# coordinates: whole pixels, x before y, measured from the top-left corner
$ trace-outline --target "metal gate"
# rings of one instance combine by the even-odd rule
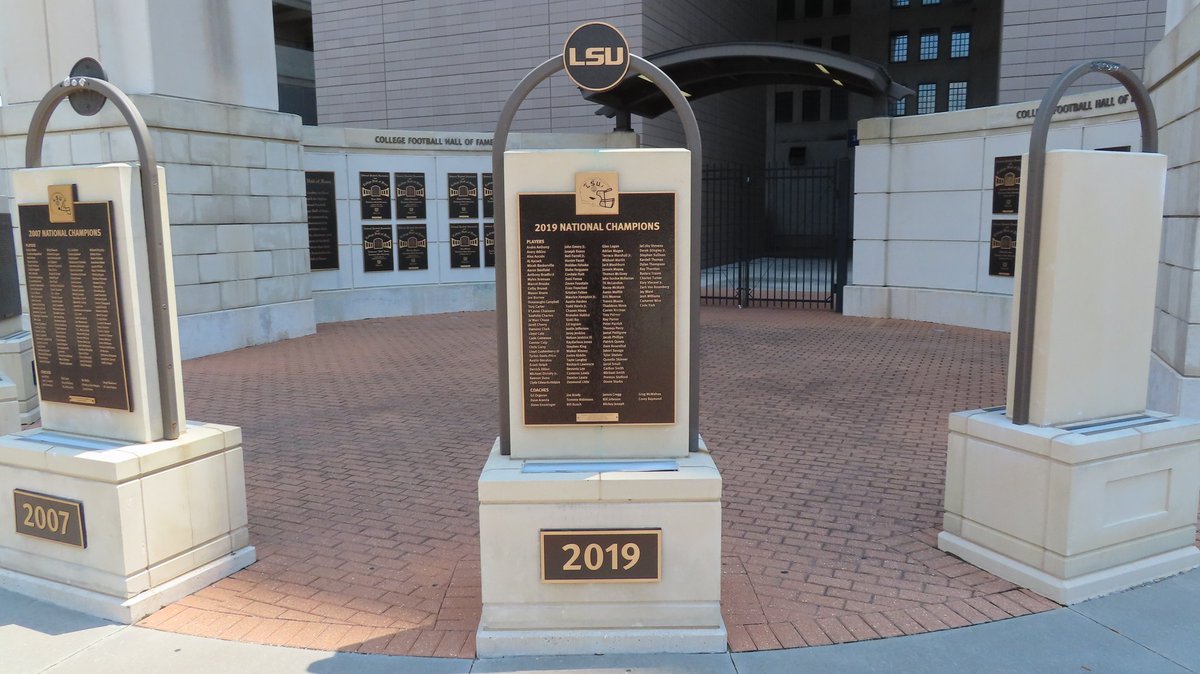
[[[842,287],[846,284],[850,239],[850,180],[849,159],[830,164],[798,167],[774,165],[756,169],[730,166],[706,166],[703,176],[703,217],[701,231],[701,300],[708,304],[735,304],[742,307],[761,306],[821,307],[841,311]]]

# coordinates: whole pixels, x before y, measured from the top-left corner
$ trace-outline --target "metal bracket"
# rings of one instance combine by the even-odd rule
[[[1092,72],[1105,73],[1120,82],[1130,94],[1137,111],[1141,127],[1141,152],[1156,153],[1158,149],[1158,128],[1155,111],[1147,89],[1137,76],[1120,64],[1105,60],[1080,62],[1061,74],[1049,88],[1040,102],[1032,129],[1026,174],[1026,192],[1021,249],[1022,256],[1019,312],[1014,336],[1016,347],[1012,416],[1013,424],[1028,425],[1030,404],[1039,257],[1045,180],[1046,147],[1053,113],[1059,101],[1073,82]]]
[[[562,55],[548,59],[526,75],[518,84],[503,106],[494,134],[492,159],[496,203],[502,205],[495,212],[496,252],[497,336],[501,454],[510,455],[511,444],[508,355],[506,235],[503,157],[512,123],[522,103],[537,85],[565,67]],[[691,278],[690,317],[689,451],[699,451],[699,305],[700,235],[702,156],[699,126],[684,93],[661,69],[642,57],[631,54],[629,72],[646,78],[667,96],[679,116],[684,129],[686,146],[691,152]]]
[[[49,118],[63,99],[70,98],[72,107],[81,114],[92,115],[99,111],[105,100],[110,100],[122,114],[133,135],[138,152],[146,233],[154,334],[156,345],[156,358],[164,439],[173,440],[180,436],[178,417],[179,403],[177,399],[173,366],[176,358],[174,332],[167,301],[166,264],[157,165],[151,138],[144,120],[134,104],[119,88],[101,78],[72,75],[46,93],[33,113],[27,136],[25,159],[27,168],[42,167],[42,149]],[[104,71],[94,59],[86,58],[76,64],[71,73]]]

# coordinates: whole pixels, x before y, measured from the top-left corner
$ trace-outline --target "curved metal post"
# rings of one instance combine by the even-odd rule
[[[501,453],[507,455],[510,451],[508,344],[507,325],[506,203],[503,158],[513,120],[522,103],[537,85],[565,67],[562,56],[555,56],[542,63],[522,79],[504,104],[494,133],[492,157],[495,198],[500,205],[495,214],[496,250],[497,332],[500,433]],[[630,54],[630,72],[647,78],[667,96],[677,113],[684,128],[687,147],[691,153],[691,247],[689,252],[691,261],[689,341],[690,345],[689,364],[689,451],[699,451],[699,291],[702,151],[699,127],[691,107],[682,91],[661,69],[640,56]]]
[[[31,120],[27,137],[26,154],[26,168],[41,168],[41,153],[46,129],[51,115],[64,98],[78,92],[97,92],[112,102],[122,114],[133,135],[139,156],[143,211],[145,219],[153,321],[163,434],[166,440],[179,438],[178,405],[173,368],[175,359],[174,330],[167,301],[166,265],[157,164],[148,128],[133,102],[118,88],[105,80],[88,77],[70,77],[52,88],[39,103]]]
[[[1137,110],[1141,126],[1141,152],[1153,153],[1158,152],[1158,127],[1154,108],[1144,84],[1128,69],[1117,63],[1104,60],[1081,62],[1061,74],[1044,95],[1039,105],[1032,130],[1026,170],[1026,192],[1021,249],[1022,257],[1018,318],[1014,336],[1016,340],[1015,375],[1012,409],[1012,422],[1023,425],[1029,423],[1030,392],[1037,297],[1038,271],[1047,142],[1054,109],[1071,84],[1085,75],[1094,72],[1105,73],[1117,80],[1128,90]]]

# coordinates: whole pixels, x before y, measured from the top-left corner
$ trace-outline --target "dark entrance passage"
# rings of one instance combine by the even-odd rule
[[[850,236],[851,177],[848,159],[833,164],[801,166],[770,166],[754,169],[726,166],[706,166],[703,177],[704,198],[701,231],[701,301],[706,304],[729,304],[743,307],[764,306],[814,307],[841,310],[842,287],[847,283]]]

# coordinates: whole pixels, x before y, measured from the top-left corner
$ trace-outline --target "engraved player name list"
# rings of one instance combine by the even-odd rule
[[[523,344],[524,421],[528,425],[622,424],[668,424],[674,422],[675,344],[675,193],[621,193],[619,215],[576,215],[575,194],[524,194],[518,196]]]

